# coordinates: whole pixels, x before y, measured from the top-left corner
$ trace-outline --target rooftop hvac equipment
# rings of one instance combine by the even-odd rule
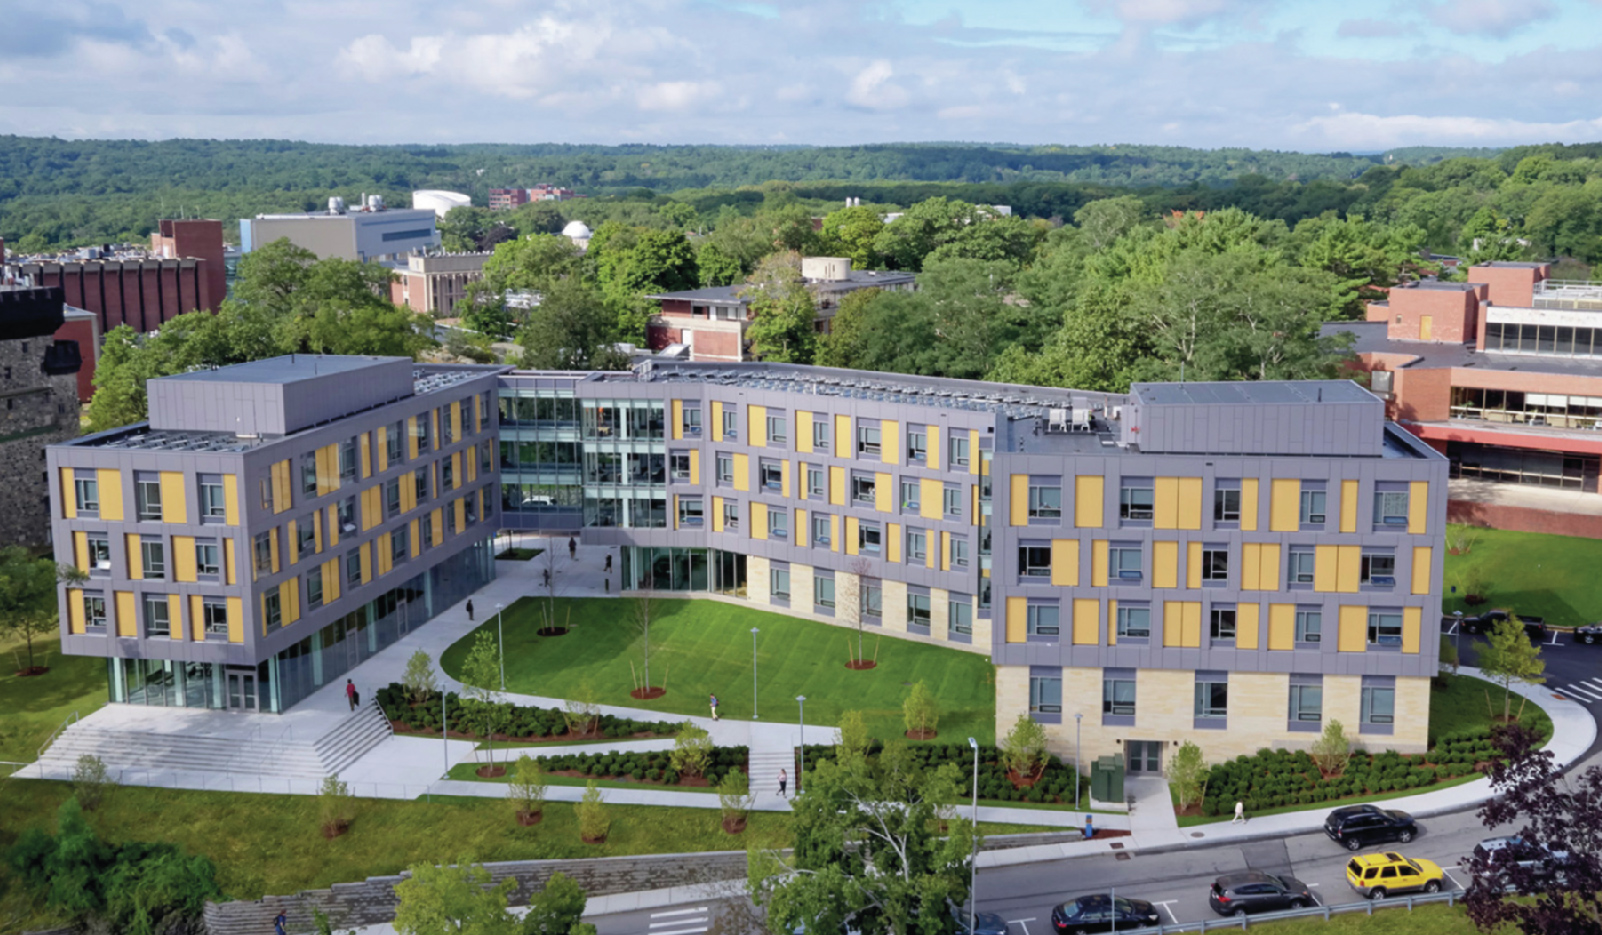
[[[328,213],[331,215],[342,215],[346,213],[346,204],[343,198],[339,196],[331,196],[328,200]]]
[[[1068,432],[1069,410],[1065,408],[1051,408],[1049,411],[1049,425],[1050,431],[1057,432]]]

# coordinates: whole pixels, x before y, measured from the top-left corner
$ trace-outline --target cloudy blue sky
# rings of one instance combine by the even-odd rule
[[[1083,144],[1128,142],[1305,150],[1371,150],[1406,145],[1493,145],[1602,139],[1602,0],[782,0],[140,0],[0,0],[0,133],[78,137],[273,137],[335,142],[849,143],[932,140]]]

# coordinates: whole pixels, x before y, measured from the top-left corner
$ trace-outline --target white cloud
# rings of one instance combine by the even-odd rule
[[[412,37],[408,49],[398,49],[384,36],[373,34],[358,38],[340,51],[338,61],[344,75],[349,78],[357,78],[371,82],[385,82],[399,78],[420,76],[432,72],[440,61],[443,41],[440,37]]]
[[[1241,0],[1092,0],[1091,7],[1111,13],[1126,24],[1160,24],[1193,23],[1227,13],[1242,12]]]
[[[641,88],[637,95],[638,106],[646,110],[685,110],[699,103],[716,98],[721,92],[721,86],[716,82],[673,81],[656,83]]]
[[[1550,18],[1558,12],[1557,7],[1549,0],[1445,0],[1445,2],[1424,4],[1424,12],[1434,23],[1454,33],[1469,35],[1476,34],[1491,36],[1502,35],[1537,21]]]
[[[889,60],[877,59],[861,69],[855,76],[846,95],[846,100],[857,107],[879,110],[899,109],[907,103],[908,95],[904,89],[889,82],[895,72]]]
[[[1408,145],[1509,145],[1519,142],[1574,141],[1595,139],[1602,135],[1602,117],[1556,123],[1542,123],[1468,116],[1379,115],[1358,113],[1345,113],[1332,116],[1319,116],[1298,124],[1294,130],[1315,136],[1333,145],[1355,149],[1387,148]]]

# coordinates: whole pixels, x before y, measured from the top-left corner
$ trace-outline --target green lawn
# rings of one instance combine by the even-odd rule
[[[1550,625],[1573,626],[1602,620],[1602,577],[1597,570],[1602,567],[1602,540],[1452,526],[1452,536],[1465,529],[1470,540],[1468,552],[1445,558],[1445,583],[1447,587],[1443,609],[1446,614],[1459,610],[1470,616],[1492,607],[1506,607],[1520,613],[1543,617]],[[1470,608],[1463,599],[1471,586],[1478,588],[1489,598],[1489,603]]]
[[[1455,905],[1435,904],[1421,906],[1411,911],[1401,906],[1375,910],[1371,916],[1362,911],[1351,911],[1334,916],[1327,922],[1319,917],[1265,923],[1251,922],[1250,931],[1270,933],[1274,935],[1481,935],[1460,904]],[[1390,902],[1400,903],[1399,899]]]
[[[1495,684],[1465,675],[1445,676],[1446,687],[1431,689],[1429,741],[1432,747],[1441,736],[1467,731],[1485,730],[1491,728],[1493,716],[1500,716],[1504,708],[1504,690]],[[1544,737],[1551,738],[1553,727],[1550,718],[1537,704],[1524,705],[1521,720],[1524,725]],[[1515,694],[1512,700],[1512,710],[1515,715],[1520,714],[1521,697]]]
[[[718,694],[723,717],[750,718],[752,707],[752,627],[758,627],[759,712],[762,718],[794,722],[798,714],[797,695],[806,695],[806,723],[836,726],[845,710],[863,710],[874,736],[885,739],[903,736],[902,705],[912,683],[925,681],[942,706],[938,743],[974,737],[984,744],[994,743],[994,686],[992,666],[984,655],[867,633],[867,656],[874,657],[876,642],[878,667],[861,671],[847,670],[848,643],[856,634],[840,628],[746,607],[705,600],[657,599],[651,631],[651,681],[669,692],[651,702],[632,699],[631,661],[637,671],[642,665],[642,640],[634,623],[631,599],[559,599],[556,619],[574,631],[559,637],[537,637],[540,600],[524,597],[505,610],[506,676],[510,691],[548,697],[571,697],[587,685],[600,703],[641,708],[662,713],[706,715],[709,692]],[[471,633],[442,654],[441,667],[457,678],[473,637]],[[493,619],[480,627],[494,634]]]
[[[39,746],[73,711],[84,717],[107,702],[106,661],[96,657],[64,656],[59,653],[59,639],[53,637],[35,643],[35,663],[49,666],[47,674],[23,678],[15,674],[21,666],[26,665],[26,654],[21,644],[0,644],[0,761],[30,762],[36,759]],[[0,776],[14,768],[0,765]]]

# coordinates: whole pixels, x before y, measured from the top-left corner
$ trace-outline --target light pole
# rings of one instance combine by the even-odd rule
[[[442,744],[444,767],[442,778],[448,778],[449,770],[448,731],[448,710],[447,693],[441,689],[442,713]]]
[[[976,923],[976,864],[977,842],[977,789],[979,758],[979,746],[975,738],[971,737],[967,739],[973,751],[974,762],[973,773],[972,824],[972,845],[970,859],[970,892],[969,903],[970,907],[968,935],[974,935]]]
[[[1075,713],[1076,727],[1076,741],[1074,753],[1075,797],[1075,808],[1079,807],[1080,785],[1080,746],[1082,713]]]
[[[1455,623],[1454,630],[1454,646],[1457,662],[1454,668],[1454,675],[1461,664],[1461,639],[1463,612],[1460,610],[1454,612]]]
[[[800,741],[799,748],[800,753],[798,774],[796,778],[796,791],[799,796],[802,790],[802,776],[805,764],[804,735],[804,695],[798,695],[796,698],[799,708]]]
[[[502,622],[502,613],[504,609],[504,603],[497,603],[496,608],[497,613],[498,651],[500,671],[500,690],[503,694],[506,690],[504,667],[504,636]]]
[[[757,636],[759,632],[759,628],[754,627],[750,629],[753,639],[753,720],[758,719],[758,710],[757,691],[758,687],[757,668]]]

